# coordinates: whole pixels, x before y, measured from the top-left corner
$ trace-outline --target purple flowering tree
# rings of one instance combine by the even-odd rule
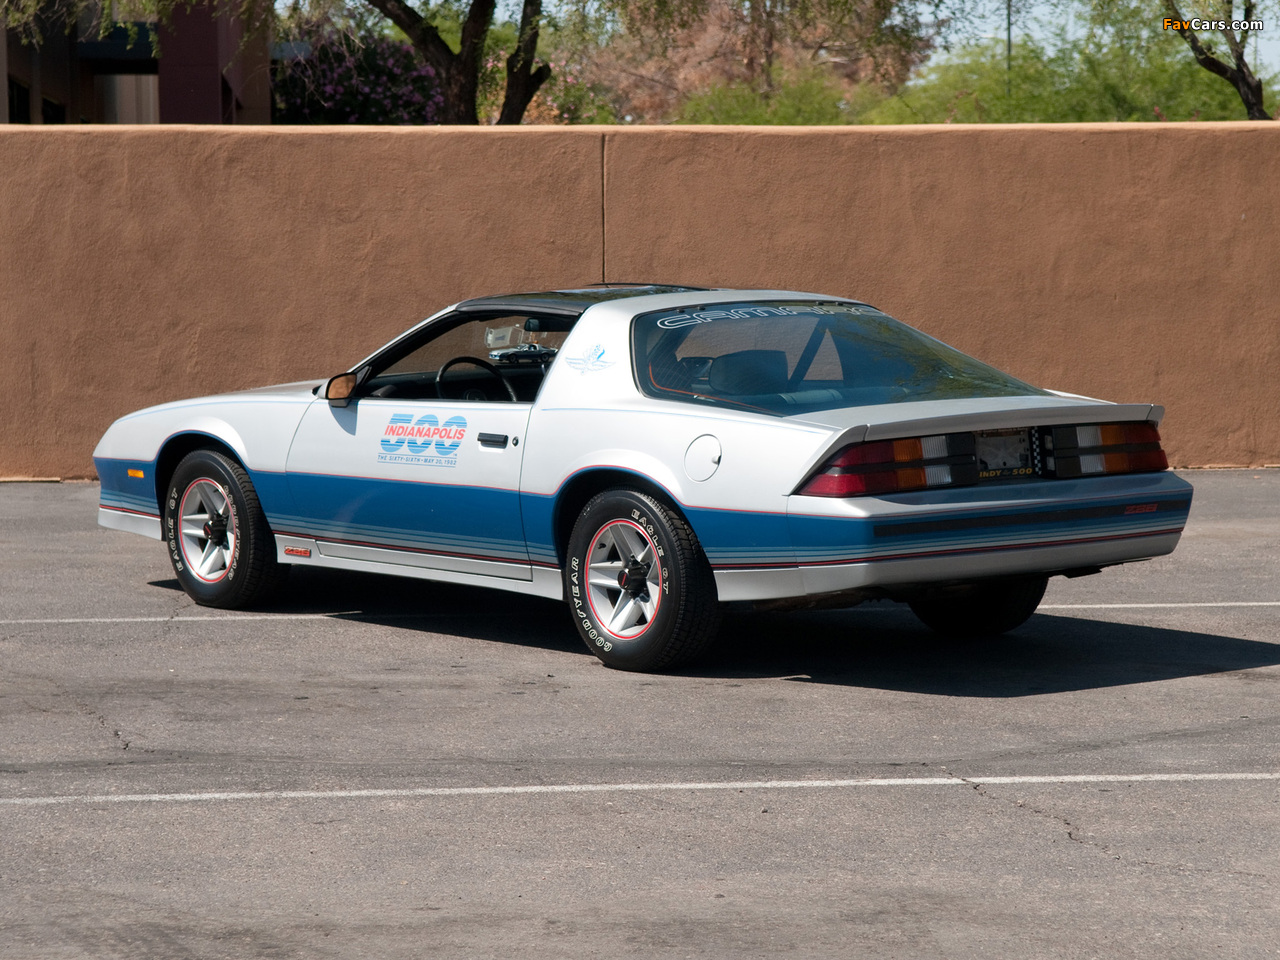
[[[411,45],[367,30],[353,31],[327,24],[303,31],[302,49],[310,48],[309,56],[280,63],[274,76],[275,122],[286,124],[430,124],[440,122],[444,98],[433,67],[422,63]]]

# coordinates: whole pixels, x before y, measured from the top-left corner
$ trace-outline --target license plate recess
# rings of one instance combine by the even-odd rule
[[[975,453],[980,481],[1014,478],[1029,478],[1035,475],[1032,451],[1031,431],[1027,429],[1003,429],[975,432]]]

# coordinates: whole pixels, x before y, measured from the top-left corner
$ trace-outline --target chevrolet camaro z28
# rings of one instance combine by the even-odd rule
[[[123,417],[111,426],[94,452],[101,483],[100,524],[164,540],[181,586],[200,605],[243,608],[265,597],[292,564],[381,572],[564,599],[588,648],[611,667],[668,668],[697,654],[716,634],[721,603],[846,606],[877,597],[905,601],[926,624],[945,635],[970,637],[1012,630],[1033,615],[1051,575],[1075,576],[1173,551],[1189,514],[1191,487],[1168,471],[1157,428],[1164,410],[1150,404],[1117,404],[1035,388],[965,355],[861,302],[794,292],[647,286],[604,287],[468,300],[437,313],[338,376],[160,405]]]

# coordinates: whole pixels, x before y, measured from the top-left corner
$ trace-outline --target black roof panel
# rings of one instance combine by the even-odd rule
[[[699,291],[709,288],[687,286],[652,284],[601,284],[583,288],[476,298],[461,302],[457,309],[465,311],[510,310],[514,312],[530,311],[577,316],[595,303],[657,294]]]

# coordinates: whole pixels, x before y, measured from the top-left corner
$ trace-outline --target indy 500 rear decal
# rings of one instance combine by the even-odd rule
[[[399,463],[446,467],[456,467],[458,451],[466,435],[467,421],[463,416],[449,417],[442,426],[434,414],[424,414],[415,419],[411,413],[396,413],[391,416],[381,439],[381,451],[378,455],[378,461],[384,463]]]

